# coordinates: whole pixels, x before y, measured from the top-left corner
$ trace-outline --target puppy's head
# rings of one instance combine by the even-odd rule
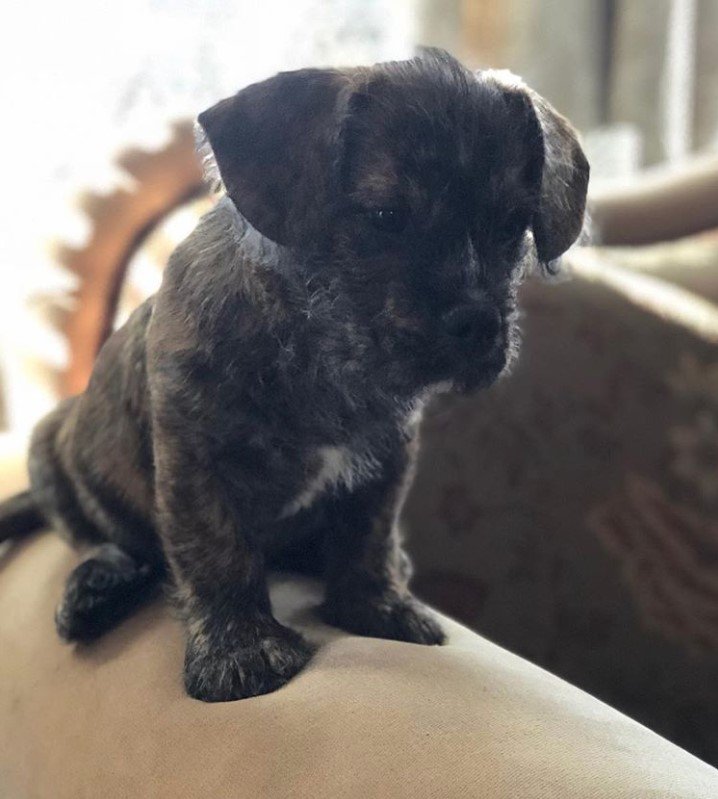
[[[508,73],[489,71],[472,73],[446,54],[429,50],[414,60],[348,70],[306,70],[284,73],[242,91],[199,115],[227,191],[240,213],[263,235],[294,250],[307,278],[322,280],[341,296],[343,312],[372,333],[383,366],[396,385],[411,391],[442,380],[466,389],[490,383],[501,372],[514,346],[515,286],[527,260],[549,265],[571,246],[582,230],[589,169],[573,128],[549,104]]]

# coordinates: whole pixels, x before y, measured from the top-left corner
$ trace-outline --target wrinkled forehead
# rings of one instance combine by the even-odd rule
[[[525,103],[518,102],[466,72],[457,80],[425,73],[382,75],[354,105],[349,123],[345,170],[345,187],[352,201],[366,207],[405,205],[418,208],[434,205],[439,201],[480,204],[482,197],[522,191],[533,179],[530,166],[538,154],[532,143],[532,127]]]

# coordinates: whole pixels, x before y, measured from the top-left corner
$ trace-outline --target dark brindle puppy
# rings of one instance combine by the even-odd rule
[[[199,116],[227,193],[172,256],[161,288],[104,344],[86,393],[66,401],[36,428],[30,451],[31,489],[3,506],[0,538],[19,535],[49,521],[77,544],[91,545],[87,559],[72,573],[57,613],[57,628],[65,640],[91,639],[122,619],[167,571],[188,632],[184,679],[190,695],[212,702],[272,692],[303,667],[313,651],[301,636],[273,619],[264,567],[278,552],[322,540],[326,581],[325,620],[357,633],[425,644],[442,643],[442,630],[407,590],[408,569],[395,524],[411,470],[419,415],[425,398],[441,387],[465,391],[487,386],[505,369],[516,350],[515,307],[517,283],[529,264],[554,262],[581,232],[589,168],[571,126],[545,102],[506,73],[470,72],[444,53],[428,52],[414,60],[346,70],[305,70],[283,74],[244,89]]]

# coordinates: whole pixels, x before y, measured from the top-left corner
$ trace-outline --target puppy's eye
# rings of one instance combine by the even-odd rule
[[[397,208],[382,208],[378,209],[373,209],[368,212],[369,220],[373,227],[385,233],[396,234],[403,232],[408,224],[408,214],[405,209]]]

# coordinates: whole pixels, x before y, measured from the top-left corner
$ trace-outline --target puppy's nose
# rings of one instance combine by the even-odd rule
[[[445,332],[460,345],[477,347],[494,345],[501,330],[502,322],[500,312],[490,303],[472,303],[459,306],[445,314],[442,321]]]

